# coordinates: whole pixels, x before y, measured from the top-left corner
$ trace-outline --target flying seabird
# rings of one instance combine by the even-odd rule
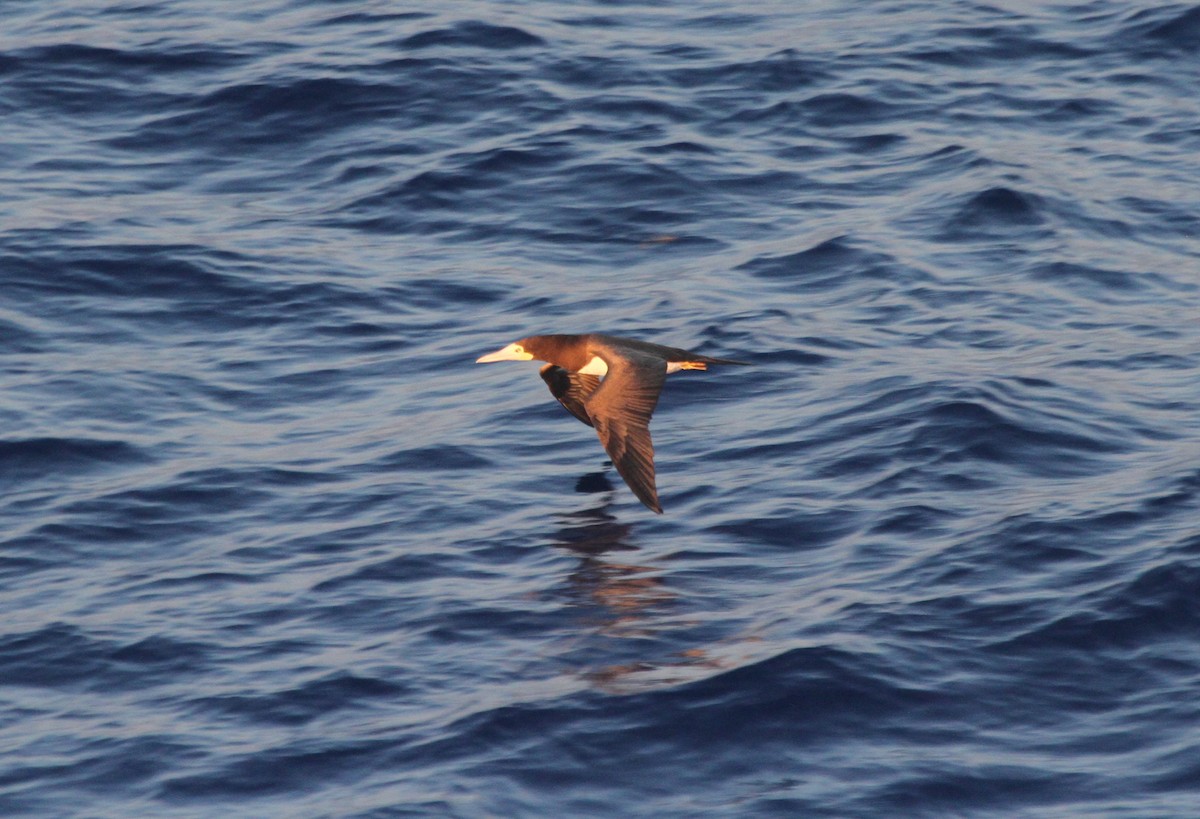
[[[528,336],[476,360],[480,363],[513,360],[539,360],[547,362],[539,373],[560,405],[585,424],[594,427],[615,468],[641,502],[656,513],[662,514],[655,483],[654,453],[648,426],[667,375],[681,370],[706,370],[709,364],[744,365],[748,363],[711,357],[684,350],[632,339],[599,334],[556,334]]]

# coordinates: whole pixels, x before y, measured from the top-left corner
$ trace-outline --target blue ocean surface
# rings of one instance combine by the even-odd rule
[[[1088,2],[514,2],[393,3],[380,0],[6,0],[0,13],[0,816],[73,817],[763,817],[1197,817],[1200,808],[1200,5]],[[475,365],[478,356],[532,333],[592,331],[628,336],[754,364],[671,375],[653,420],[662,517],[643,507],[612,469],[594,433],[561,410],[530,363]]]

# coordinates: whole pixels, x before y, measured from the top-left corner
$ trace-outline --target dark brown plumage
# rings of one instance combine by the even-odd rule
[[[585,407],[586,402],[599,385],[601,380],[598,376],[573,373],[555,364],[545,364],[539,371],[542,378],[548,385],[552,394],[571,414],[589,426],[594,426]]]
[[[648,426],[667,375],[681,369],[705,370],[709,364],[746,364],[739,361],[709,357],[678,348],[669,347],[633,339],[598,334],[530,336],[476,360],[480,363],[505,360],[539,360],[549,362],[539,371],[554,397],[579,421],[594,427],[615,468],[636,496],[650,509],[661,514],[655,482],[654,451]]]

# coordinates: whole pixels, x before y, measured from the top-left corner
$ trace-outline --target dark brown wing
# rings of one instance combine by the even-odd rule
[[[601,441],[618,472],[637,497],[650,509],[661,514],[655,482],[654,453],[648,426],[666,377],[664,361],[648,356],[634,355],[608,359],[609,370],[600,386],[586,402],[586,409]]]
[[[600,384],[600,378],[596,376],[570,372],[553,364],[547,364],[540,368],[540,376],[547,384],[551,392],[564,408],[581,421],[589,426],[593,424],[584,405]]]

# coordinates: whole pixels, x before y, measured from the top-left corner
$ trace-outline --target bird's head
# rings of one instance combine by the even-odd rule
[[[527,349],[527,339],[523,339],[506,346],[495,352],[482,356],[476,360],[476,363],[487,363],[512,360],[523,361],[534,359],[534,354]]]

